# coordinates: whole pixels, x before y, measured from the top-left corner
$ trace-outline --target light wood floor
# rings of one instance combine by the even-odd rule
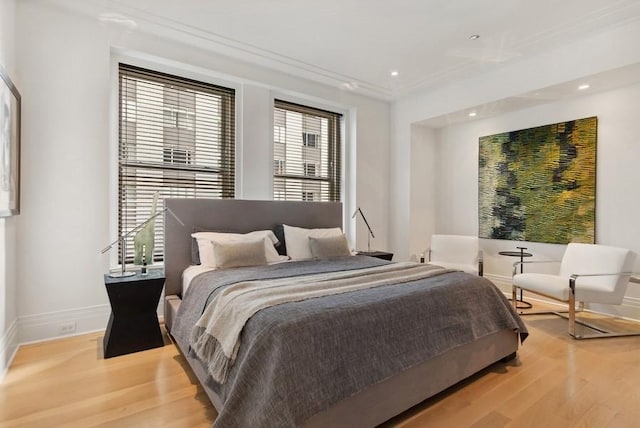
[[[517,359],[507,364],[496,364],[457,386],[417,406],[385,424],[386,427],[640,427],[640,337],[574,341],[566,335],[566,320],[551,316],[530,316],[524,318],[531,335],[521,348]],[[174,345],[104,360],[102,356],[102,334],[91,334],[21,347],[0,388],[0,427],[7,427],[210,427],[217,414],[185,367],[184,362]]]

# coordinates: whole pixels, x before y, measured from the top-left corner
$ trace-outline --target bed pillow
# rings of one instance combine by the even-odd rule
[[[274,233],[270,230],[262,230],[260,231],[255,231],[244,234],[216,232],[200,232],[192,233],[192,237],[196,239],[198,251],[198,258],[201,265],[214,267],[217,265],[213,251],[213,241],[224,243],[231,242],[264,240],[264,250],[267,263],[273,263],[282,261],[288,259],[279,255],[274,246],[275,243],[279,242]]]
[[[287,255],[293,260],[301,260],[313,258],[310,247],[309,237],[320,238],[332,237],[342,235],[342,232],[340,228],[309,229],[290,226],[286,225],[283,225],[287,251]]]
[[[351,252],[346,237],[342,234],[338,236],[322,237],[316,237],[310,236],[308,239],[311,253],[314,258],[322,259],[340,257],[351,256]]]
[[[256,266],[265,265],[267,262],[265,254],[265,242],[270,242],[266,239],[246,240],[222,242],[212,241],[214,258],[217,268],[221,269],[237,267]]]

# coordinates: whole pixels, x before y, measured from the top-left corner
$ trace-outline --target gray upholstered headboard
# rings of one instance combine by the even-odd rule
[[[277,225],[284,224],[301,227],[310,228],[343,227],[342,203],[336,202],[259,201],[231,199],[165,199],[164,204],[184,225],[180,224],[168,210],[164,212],[164,257],[166,281],[165,286],[165,295],[176,295],[181,292],[182,282],[181,277],[183,270],[191,264],[191,237],[194,227],[214,231],[244,233],[256,230],[274,229]]]

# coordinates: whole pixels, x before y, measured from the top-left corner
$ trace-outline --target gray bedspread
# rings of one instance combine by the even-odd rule
[[[489,280],[460,272],[453,272],[417,281],[361,290],[278,305],[260,310],[245,324],[236,361],[225,384],[221,385],[209,380],[208,384],[218,393],[224,404],[215,422],[214,427],[287,427],[300,426],[311,416],[356,393],[397,373],[453,348],[505,329],[518,331],[523,341],[527,334],[526,328],[502,293]],[[339,259],[296,262],[267,266],[214,271],[197,276],[184,297],[171,332],[181,348],[187,352],[192,330],[211,298],[225,286],[240,281],[296,276],[313,273],[360,269],[390,262],[367,257],[349,257]]]

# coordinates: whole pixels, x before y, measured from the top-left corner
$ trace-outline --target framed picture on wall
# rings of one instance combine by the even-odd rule
[[[562,244],[573,242],[582,243],[595,243],[596,182],[597,116],[479,137],[479,237],[484,238]]]
[[[19,214],[20,210],[20,121],[21,97],[17,89],[8,76],[4,69],[0,66],[0,184],[0,217],[6,217]]]

